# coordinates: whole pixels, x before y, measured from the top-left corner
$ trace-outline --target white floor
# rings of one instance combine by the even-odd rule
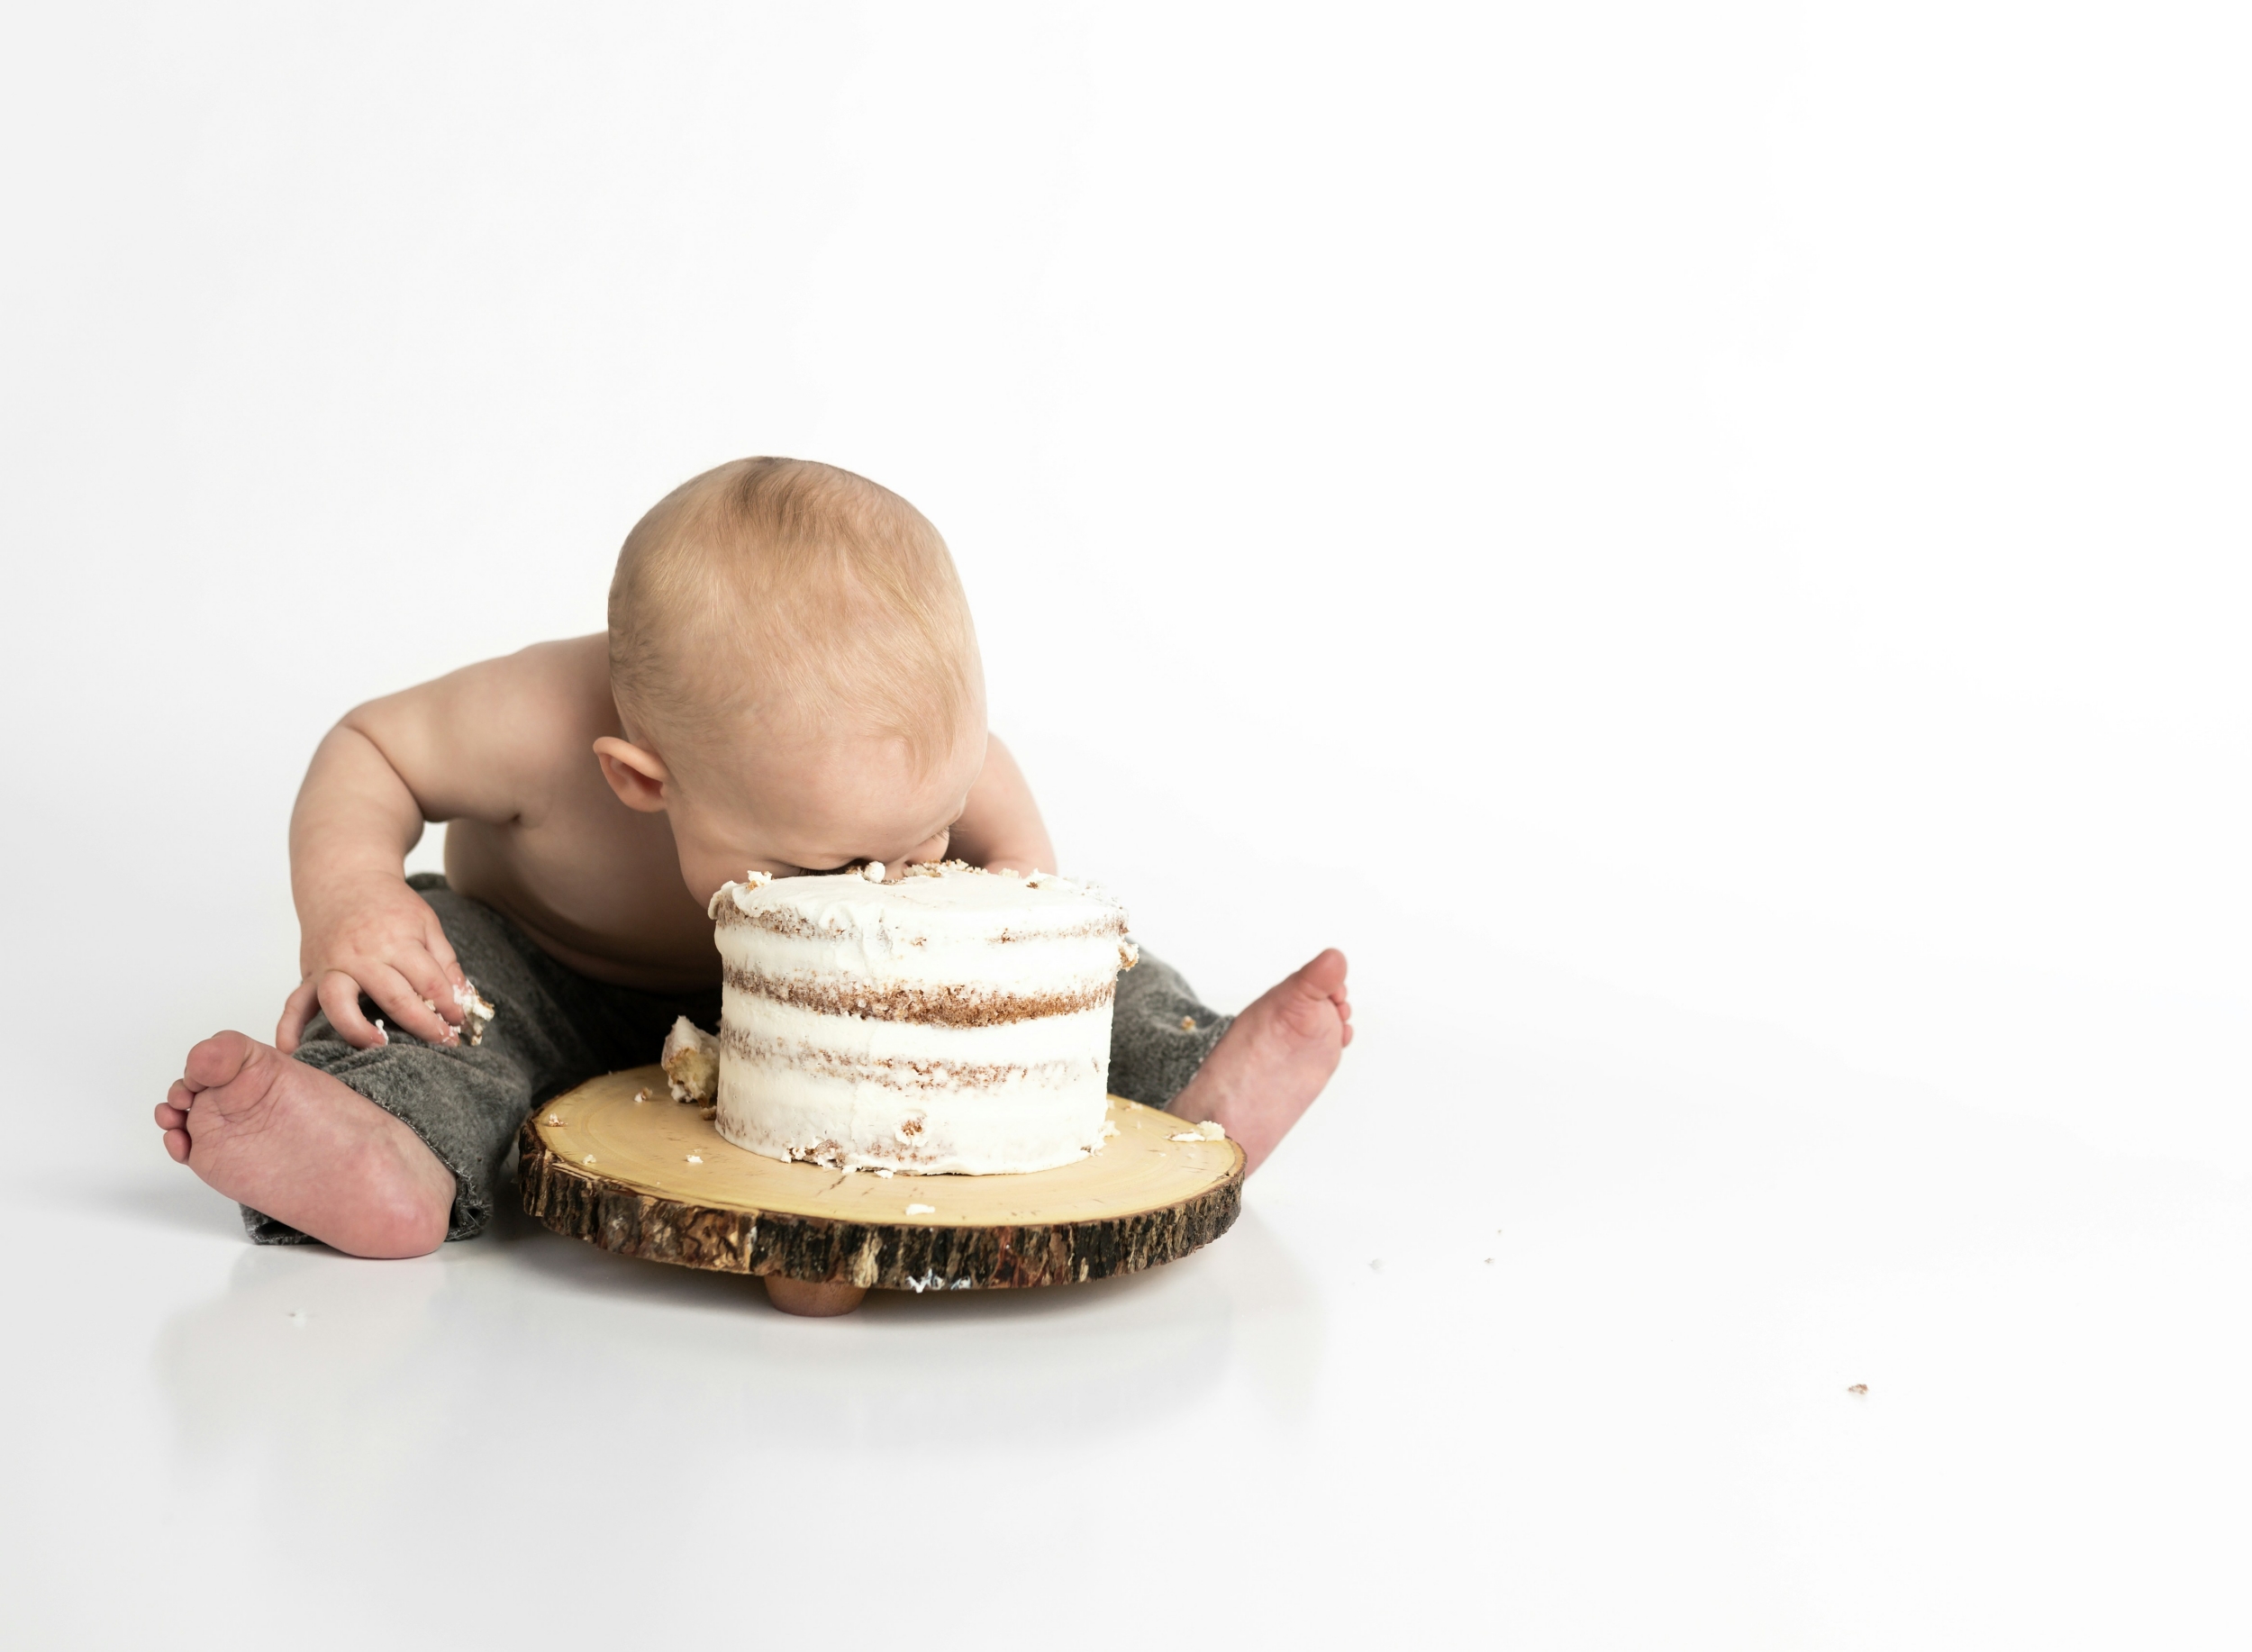
[[[1485,985],[1539,1010],[1468,1027],[1372,1009],[1335,1092],[1249,1191],[1240,1224],[1209,1251],[1144,1278],[976,1300],[882,1296],[837,1322],[783,1318],[749,1284],[612,1257],[513,1219],[486,1239],[404,1265],[246,1246],[230,1207],[152,1157],[92,1151],[100,1134],[50,1116],[36,1170],[10,1191],[22,1246],[5,1271],[6,1318],[23,1335],[0,1379],[12,1431],[4,1542],[23,1645],[484,1646],[716,1636],[847,1646],[1212,1645],[1385,1635],[1397,1644],[1874,1647],[2243,1645],[2252,1614],[2236,1578],[2247,1538],[2252,1203],[2242,1182],[2090,1148],[1857,1077],[1754,1029],[1691,1025],[1650,1005],[1567,999],[1496,964]],[[58,1116],[106,1094],[57,1064],[39,1089]],[[1627,1033],[1596,1042],[1540,1032],[1578,1011]]]

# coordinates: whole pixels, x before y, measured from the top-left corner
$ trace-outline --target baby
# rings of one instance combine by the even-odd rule
[[[537,645],[359,707],[317,749],[294,812],[289,840],[304,978],[286,1001],[271,1047],[231,1030],[197,1043],[155,1116],[170,1155],[238,1202],[259,1242],[320,1241],[362,1257],[407,1257],[480,1231],[490,1217],[502,1164],[530,1107],[592,1075],[650,1061],[676,1016],[717,1023],[721,971],[705,902],[749,867],[784,876],[867,860],[892,866],[957,858],[994,868],[1057,870],[1057,858],[1022,772],[985,724],[981,664],[965,598],[943,540],[907,502],[861,477],[819,463],[754,458],[710,470],[667,495],[627,536],[611,587],[607,633]],[[1351,1036],[1344,958],[1328,949],[1233,1018],[1213,1012],[1149,952],[1118,984],[1111,1070],[1113,1092],[1226,1128],[1256,1169],[1324,1086]],[[402,872],[426,821],[448,821],[444,878]]]

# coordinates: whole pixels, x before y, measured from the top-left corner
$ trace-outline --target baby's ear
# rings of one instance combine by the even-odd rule
[[[598,739],[593,748],[611,788],[626,805],[640,812],[653,812],[664,810],[669,777],[664,764],[654,753],[615,736]]]

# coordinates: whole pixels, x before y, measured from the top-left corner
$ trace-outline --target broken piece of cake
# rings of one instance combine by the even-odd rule
[[[473,1047],[480,1046],[485,1030],[495,1016],[495,1007],[478,992],[474,983],[465,976],[463,985],[454,987],[451,994],[454,1003],[463,1014],[461,1035],[466,1042]]]
[[[719,1042],[684,1016],[678,1018],[665,1039],[659,1060],[676,1102],[711,1106],[716,1094],[719,1068]]]

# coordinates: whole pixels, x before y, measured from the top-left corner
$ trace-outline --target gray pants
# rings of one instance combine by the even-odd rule
[[[525,1115],[536,1104],[601,1073],[651,1063],[677,1015],[709,1030],[717,1028],[721,1006],[719,988],[679,997],[595,983],[554,960],[495,909],[449,891],[441,876],[421,873],[409,880],[437,913],[462,968],[498,1012],[478,1046],[427,1045],[394,1027],[387,1046],[362,1051],[342,1041],[324,1014],[312,1021],[295,1058],[331,1075],[405,1123],[451,1172],[457,1185],[448,1239],[475,1237],[490,1221],[504,1166]],[[1120,976],[1113,1015],[1110,1088],[1128,1099],[1162,1107],[1182,1090],[1233,1021],[1203,1006],[1179,975],[1144,950],[1138,967]],[[299,1231],[244,1206],[245,1227],[259,1243],[306,1243]]]

